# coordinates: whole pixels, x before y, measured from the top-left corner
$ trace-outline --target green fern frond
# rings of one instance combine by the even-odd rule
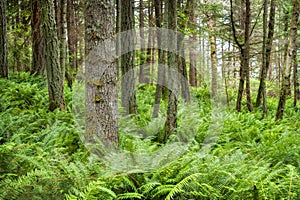
[[[126,184],[127,185],[136,192],[137,192],[137,189],[133,181],[131,179],[130,180],[128,176],[123,176],[122,179]]]
[[[126,199],[142,199],[145,197],[141,194],[137,193],[128,193],[130,192],[118,195],[117,199],[121,199],[119,200]]]
[[[165,199],[168,200],[172,199],[176,194],[184,193],[185,190],[184,189],[189,187],[189,186],[191,183],[191,181],[197,182],[199,178],[203,176],[203,174],[201,173],[194,173],[196,174],[192,174],[182,180],[177,184],[174,186]]]
[[[161,185],[155,188],[153,192],[154,196],[153,194],[153,198],[156,197],[160,197],[164,196],[170,192],[174,187],[175,186],[170,184],[168,185]]]
[[[139,188],[139,191],[142,191],[142,195],[143,193],[144,195],[150,193],[150,191],[151,191],[158,186],[159,186],[162,184],[158,182],[150,182],[148,183],[147,183],[143,185]]]

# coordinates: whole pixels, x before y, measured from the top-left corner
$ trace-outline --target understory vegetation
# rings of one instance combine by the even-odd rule
[[[276,122],[274,118],[277,99],[268,98],[269,113],[265,119],[261,119],[261,110],[257,109],[253,112],[237,112],[230,106],[222,112],[221,118],[214,117],[209,91],[204,88],[195,88],[191,91],[195,99],[188,105],[181,102],[179,106],[178,117],[178,136],[174,135],[167,144],[162,145],[155,142],[156,135],[162,128],[164,124],[166,105],[162,102],[160,116],[156,119],[152,119],[152,112],[154,100],[155,87],[150,85],[139,85],[137,93],[139,113],[136,117],[119,116],[120,147],[125,152],[111,154],[109,158],[104,159],[91,155],[81,140],[81,133],[76,127],[72,111],[72,92],[66,87],[65,96],[68,110],[49,112],[46,82],[43,78],[34,77],[27,73],[19,73],[11,76],[10,80],[0,79],[0,199],[6,200],[19,199],[52,199],[82,200],[99,199],[147,199],[151,200],[174,199],[300,199],[300,113],[294,111],[292,99],[288,101],[284,119]],[[202,150],[209,142],[208,133],[217,138],[210,145],[207,151]],[[212,126],[216,119],[222,119],[216,129]],[[129,161],[124,153],[131,155],[133,159]],[[180,137],[180,142],[176,142],[176,137]]]

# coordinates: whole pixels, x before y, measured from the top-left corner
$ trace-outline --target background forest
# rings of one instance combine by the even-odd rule
[[[84,0],[0,0],[0,199],[87,199],[158,199],[300,199],[300,115],[299,54],[300,50],[299,29],[300,0],[125,0]]]

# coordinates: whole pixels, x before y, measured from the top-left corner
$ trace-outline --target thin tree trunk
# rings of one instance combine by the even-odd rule
[[[61,71],[63,75],[63,77],[65,77],[66,63],[66,32],[65,28],[66,18],[66,0],[60,0],[60,20],[61,24],[59,32],[60,31],[59,45],[60,47],[60,63]]]
[[[181,93],[182,97],[185,101],[186,102],[190,102],[190,94],[188,78],[186,63],[185,54],[185,49],[183,41],[184,39],[184,33],[180,34],[180,32],[177,36],[177,46],[178,52],[177,59],[177,63],[179,71],[179,78],[181,89]],[[188,15],[188,7],[184,8],[183,5],[183,3],[178,1],[178,7],[181,11],[185,13],[185,15]],[[180,23],[180,30],[185,30],[187,26],[186,23]]]
[[[140,0],[139,11],[139,19],[140,37],[141,48],[140,55],[140,64],[139,81],[140,83],[144,83],[146,82],[145,78],[144,69],[144,65],[146,61],[145,46],[145,35],[144,28],[145,28],[144,21],[144,5],[143,1],[145,0]]]
[[[73,83],[74,77],[77,73],[77,69],[78,69],[76,60],[77,60],[76,56],[77,46],[77,39],[75,17],[75,13],[74,4],[73,0],[67,0],[67,15],[66,19],[67,23],[68,46],[68,57],[69,65],[67,69],[66,67],[66,77],[68,85],[71,89]]]
[[[42,26],[41,17],[41,8],[40,1],[36,0],[32,0],[32,20],[31,24],[32,30],[32,67],[31,74],[42,75],[44,74],[45,70],[45,56],[44,43]]]
[[[290,34],[288,39],[287,40],[288,53],[285,61],[284,68],[284,72],[283,70],[284,75],[281,87],[279,103],[278,104],[276,116],[276,120],[281,120],[283,117],[284,110],[288,93],[289,87],[289,82],[290,78],[291,70],[295,63],[296,55],[296,42],[297,28],[299,16],[300,8],[300,2],[297,0],[292,0],[292,7],[293,5],[292,14],[292,18],[290,28]]]
[[[161,31],[163,19],[162,10],[162,0],[155,0],[154,4],[155,6],[155,10],[157,33],[158,56],[158,65],[156,90],[155,97],[153,113],[153,118],[157,118],[158,116],[160,106],[160,102],[164,85],[163,86],[163,81],[165,74],[165,66],[164,68],[165,61],[164,56],[164,52],[162,48],[162,29]]]
[[[177,37],[176,31],[177,25],[177,0],[167,0],[166,3],[167,3],[168,11],[168,30],[172,30],[169,35],[168,40],[168,45],[169,49],[168,54],[168,64],[169,70],[168,75],[168,106],[166,124],[165,134],[163,140],[161,140],[165,143],[170,135],[176,133],[177,123],[177,111],[178,101],[177,97],[178,93],[178,78],[177,74],[178,70],[176,59],[176,55],[174,51],[175,50],[177,49],[177,41],[176,43]]]
[[[116,0],[116,35],[117,33],[116,42],[116,51],[117,57],[116,62],[117,78],[121,77],[120,76],[121,66],[121,33],[121,0]]]
[[[293,65],[293,74],[294,90],[294,106],[295,108],[297,104],[298,103],[296,102],[300,100],[300,88],[299,90],[300,85],[299,81],[299,77],[298,72],[299,74],[298,68],[298,64],[299,64],[297,60],[297,55],[295,55],[295,59]],[[299,42],[298,40],[297,47],[296,49],[299,49],[300,45],[299,46]],[[297,51],[294,52],[297,54]]]
[[[122,105],[125,109],[127,114],[136,114],[137,112],[136,93],[136,89],[134,63],[134,57],[135,53],[132,47],[134,44],[134,0],[130,0],[126,1],[121,1],[121,31],[123,32],[121,40],[121,47],[122,53],[121,57],[122,77]]]
[[[263,14],[263,35],[262,54],[262,61],[260,75],[260,83],[256,100],[256,107],[259,107],[261,103],[261,99],[262,99],[265,88],[266,70],[267,72],[266,59],[266,52],[267,34],[267,15],[269,0],[264,0],[264,6],[263,4],[264,9]]]
[[[152,26],[153,20],[153,5],[152,0],[148,0],[148,21],[149,25],[148,38],[148,45],[146,53],[147,56],[146,57],[147,65],[144,66],[144,83],[150,84],[150,70],[152,66],[153,62],[154,55],[153,46],[154,40],[153,42],[154,37],[153,24]]]
[[[211,19],[211,15],[210,11],[207,11],[206,14],[207,22],[207,26],[209,30],[209,35],[210,49],[211,67],[212,78],[211,81],[211,97],[214,99],[217,93],[218,87],[217,75],[218,77],[217,68],[217,49],[215,33],[214,21]],[[204,0],[207,5],[211,4],[210,0]]]
[[[230,13],[232,29],[235,42],[238,46],[240,51],[241,66],[240,67],[240,77],[238,89],[238,95],[236,105],[236,109],[239,113],[241,110],[242,98],[244,90],[244,85],[246,81],[246,90],[247,106],[250,113],[253,109],[253,108],[251,100],[250,79],[249,61],[250,57],[249,52],[250,54],[250,23],[251,21],[250,0],[246,0],[245,3],[245,12],[243,12],[243,19],[241,25],[243,27],[244,31],[244,38],[243,43],[242,45],[238,39],[237,35],[233,18],[233,9],[232,0],[230,0],[231,14]]]
[[[190,20],[189,26],[193,31],[191,38],[191,39],[193,42],[192,46],[189,49],[190,66],[189,77],[189,81],[191,86],[193,87],[197,87],[197,70],[196,53],[196,49],[195,45],[197,41],[197,35],[195,30],[196,20],[195,13],[196,1],[194,0],[189,0],[187,1],[189,13],[189,22]]]
[[[182,97],[185,101],[186,102],[190,102],[190,93],[188,77],[186,62],[184,49],[185,49],[183,41],[183,37],[182,39],[180,35],[178,38],[179,51],[179,55],[177,59],[179,71],[180,73],[180,77],[181,93]]]
[[[7,58],[8,54],[7,49],[7,41],[6,22],[6,0],[1,0],[0,3],[0,28],[1,26],[0,31],[0,77],[3,77],[8,78],[8,63]]]
[[[246,0],[245,5],[246,3],[245,22],[245,27],[244,42],[245,42],[244,61],[245,66],[243,68],[245,69],[246,81],[246,90],[247,106],[249,111],[251,112],[253,109],[252,101],[251,98],[250,79],[250,29],[251,17],[250,0]]]
[[[270,67],[270,62],[272,47],[273,37],[274,33],[275,15],[275,0],[271,0],[270,16],[269,23],[269,30],[267,39],[266,48],[265,68],[262,75],[263,75],[262,85],[263,89],[261,90],[263,90],[262,95],[263,93],[263,118],[265,118],[267,114],[267,97],[266,88],[266,84],[265,82],[267,77],[267,73]]]
[[[227,75],[226,70],[226,63],[225,58],[224,45],[224,41],[222,38],[222,50],[221,48],[222,52],[222,78],[224,82],[224,86],[226,98],[226,102],[227,106],[229,106],[229,102],[228,87],[228,83],[226,73]],[[227,46],[230,47],[230,44]],[[229,71],[228,68],[227,71]]]

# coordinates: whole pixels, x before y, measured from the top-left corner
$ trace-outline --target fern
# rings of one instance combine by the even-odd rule
[[[117,199],[121,199],[119,200],[126,199],[143,199],[143,195],[138,193],[128,193],[130,192],[118,195]]]

